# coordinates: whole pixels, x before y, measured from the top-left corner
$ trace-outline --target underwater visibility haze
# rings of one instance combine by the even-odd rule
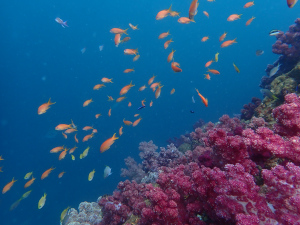
[[[254,5],[243,7],[249,1],[223,0],[146,1],[142,0],[112,1],[93,0],[89,1],[20,1],[13,0],[0,2],[1,35],[0,87],[1,93],[0,130],[1,134],[0,149],[0,187],[8,189],[0,197],[0,216],[2,225],[31,225],[36,224],[51,225],[59,223],[62,211],[68,207],[77,209],[80,202],[96,202],[99,196],[112,195],[119,182],[126,179],[120,176],[121,168],[125,167],[124,159],[129,156],[141,163],[139,155],[139,143],[152,140],[157,147],[165,147],[182,135],[190,136],[195,130],[193,126],[198,120],[217,122],[223,114],[239,118],[244,105],[249,103],[253,97],[272,99],[273,92],[262,95],[261,88],[271,91],[270,86],[259,87],[263,76],[269,76],[270,69],[279,65],[273,76],[288,72],[281,61],[266,70],[268,64],[274,64],[280,55],[272,53],[272,46],[280,35],[286,32],[299,16],[299,3],[290,8],[285,0],[254,1]],[[41,179],[42,174],[51,167],[55,168],[45,178]],[[36,178],[29,188],[23,187],[32,177]],[[63,146],[57,153],[49,153],[52,148]],[[164,9],[166,14],[161,18],[155,18]],[[159,34],[170,32],[165,38],[159,39]],[[187,23],[180,21],[182,17],[193,20]],[[149,79],[154,76],[154,85],[151,89]],[[223,33],[227,33],[224,41],[218,41]],[[27,181],[23,177],[29,172],[33,172]],[[67,151],[77,146],[72,155]],[[191,3],[196,3],[196,11],[192,9]],[[179,16],[171,16],[172,12],[179,12]],[[96,84],[104,84],[97,91]],[[276,96],[283,103],[284,96]],[[166,49],[163,44],[171,39]],[[62,128],[57,126],[62,124],[70,125]],[[134,122],[127,126],[124,121]],[[135,70],[124,73],[127,68]],[[211,66],[205,66],[212,59]],[[173,57],[168,54],[175,50]],[[133,61],[136,54],[141,56]],[[113,79],[109,83],[104,78]],[[9,183],[13,178],[18,181]],[[119,130],[122,125],[123,135]],[[271,30],[278,33],[272,35]],[[22,195],[31,190],[26,196]]]

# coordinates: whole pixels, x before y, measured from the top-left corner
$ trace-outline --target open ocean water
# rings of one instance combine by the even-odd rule
[[[239,114],[244,104],[250,102],[252,97],[262,97],[258,86],[267,64],[272,64],[279,56],[272,53],[272,45],[277,39],[268,35],[272,29],[287,31],[289,27],[300,14],[300,4],[289,10],[285,0],[272,0],[256,1],[253,7],[244,10],[243,5],[248,1],[224,0],[216,0],[215,2],[199,1],[198,13],[195,17],[196,23],[182,24],[177,22],[178,17],[168,17],[162,20],[155,20],[155,16],[160,10],[167,9],[172,3],[172,9],[180,12],[180,16],[188,16],[190,1],[129,0],[125,1],[107,1],[99,0],[81,1],[77,0],[57,1],[20,1],[12,0],[0,2],[1,39],[0,44],[0,87],[1,93],[0,130],[1,134],[0,153],[5,160],[0,162],[3,171],[0,175],[0,187],[2,188],[14,178],[18,180],[8,192],[0,196],[0,225],[51,225],[59,223],[60,212],[68,206],[76,208],[81,201],[96,201],[100,195],[111,194],[120,180],[120,170],[124,166],[124,158],[130,156],[138,160],[138,142],[152,140],[160,147],[165,147],[168,139],[192,131],[192,125],[199,119],[216,122],[224,114],[230,115]],[[139,30],[127,30],[131,40],[116,47],[114,43],[114,35],[109,32],[112,27],[128,28],[128,23],[138,24]],[[76,133],[81,143],[75,143],[73,134],[68,135],[68,139],[64,139],[60,131],[54,131],[57,124],[70,123],[72,119],[80,130]],[[76,144],[78,148],[74,153],[76,160],[72,161],[69,153],[64,160],[58,160],[58,154],[48,153],[53,147],[64,145],[71,149]],[[148,85],[145,91],[139,93],[138,88],[146,84],[152,75],[156,75],[155,82],[160,81],[163,86],[161,95],[157,100]],[[109,150],[100,154],[100,144],[119,130],[122,124],[124,133],[112,146]],[[219,70],[221,75],[211,75],[211,80],[204,79],[205,63],[214,58],[215,52],[219,52],[219,62],[212,64],[211,68]],[[119,103],[107,101],[107,95],[118,98],[120,89],[131,82],[136,85],[126,94],[126,99]],[[183,73],[174,73],[166,59],[172,48],[176,51],[174,55],[175,61],[180,63]],[[237,38],[238,43],[221,50],[219,38],[225,31],[228,32],[226,40]],[[82,138],[91,132],[82,131],[82,126],[94,126],[98,131],[90,141],[82,143]],[[138,61],[132,62],[133,57],[122,54],[125,48],[137,48],[141,56]],[[137,112],[143,118],[137,127],[127,127],[123,125],[123,118],[133,121]],[[24,175],[32,170],[36,180],[30,188],[24,189]],[[56,103],[44,114],[38,115],[37,110],[40,105],[46,102],[50,99]],[[112,83],[97,91],[93,90],[94,85],[101,83],[101,77],[114,78]],[[29,190],[33,190],[29,197],[21,201],[18,207],[10,211],[10,206]],[[209,106],[206,108],[196,93],[195,87],[208,99]],[[226,18],[232,13],[242,14],[241,19],[229,23]],[[42,209],[38,209],[38,202],[44,193],[48,193],[46,203]],[[52,166],[56,168],[45,180],[40,179],[42,173]],[[67,20],[69,27],[64,28],[54,21],[56,17]],[[112,168],[112,175],[104,180],[103,171],[106,165]],[[80,161],[79,156],[87,146],[91,146],[87,157]],[[158,34],[168,31],[172,34],[165,39],[159,41]],[[163,47],[163,43],[171,37],[174,41],[166,51]],[[93,181],[89,182],[87,176],[94,168],[96,172]],[[93,98],[93,102],[88,107],[82,107],[83,101]],[[124,75],[123,70],[134,67],[135,72]],[[146,107],[140,111],[136,110],[146,98]],[[258,57],[254,54],[257,49],[264,50],[264,54]],[[256,17],[250,26],[245,26],[246,21],[252,17]],[[241,72],[237,74],[232,65],[233,61],[238,66]],[[200,42],[203,36],[209,36],[208,42]],[[62,178],[57,177],[62,170],[66,172]],[[109,108],[113,109],[111,117],[107,115]],[[103,114],[99,119],[94,119],[97,113]],[[203,15],[204,10],[210,14],[209,18]],[[132,102],[132,107],[127,107],[128,101]],[[176,90],[174,94],[170,95],[172,88]],[[152,99],[153,107],[148,106]],[[98,50],[103,44],[103,51]],[[85,53],[80,51],[86,47]],[[196,102],[192,103],[192,95]]]

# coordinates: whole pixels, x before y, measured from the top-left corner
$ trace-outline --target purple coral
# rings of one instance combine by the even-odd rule
[[[253,97],[250,103],[244,105],[242,110],[241,111],[241,119],[248,120],[250,120],[253,116],[255,112],[255,109],[261,104],[261,100],[259,98],[255,97]]]

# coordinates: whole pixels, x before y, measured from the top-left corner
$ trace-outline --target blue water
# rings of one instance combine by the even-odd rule
[[[269,30],[276,29],[286,31],[299,15],[300,3],[290,10],[284,1],[255,1],[255,7],[243,10],[244,1],[229,0],[212,2],[200,1],[199,12],[195,17],[196,23],[186,25],[177,23],[177,18],[168,17],[160,21],[154,20],[158,11],[168,8],[172,3],[174,10],[181,12],[181,16],[187,16],[190,1],[161,1],[157,0],[121,1],[20,1],[13,0],[0,2],[1,37],[0,84],[1,96],[0,129],[1,134],[0,153],[5,160],[0,162],[4,172],[0,174],[0,188],[14,178],[18,180],[9,192],[0,196],[0,216],[2,225],[19,224],[37,224],[52,225],[58,223],[61,211],[68,206],[76,208],[81,201],[96,201],[97,197],[104,194],[111,194],[120,180],[120,170],[124,165],[123,159],[128,156],[138,159],[138,142],[153,140],[155,144],[161,147],[166,146],[168,139],[192,131],[192,125],[199,119],[216,122],[222,114],[238,114],[243,105],[251,101],[252,96],[261,97],[258,86],[267,64],[272,63],[279,57],[270,50],[276,38],[268,36]],[[60,133],[54,131],[55,126],[61,123],[70,123],[71,118],[79,128],[92,124],[99,132],[88,142],[76,144],[79,148],[75,151],[76,160],[72,161],[69,155],[64,160],[58,161],[58,154],[50,154],[49,151],[54,147],[62,145],[72,148],[75,144],[72,134],[66,141]],[[137,127],[124,127],[124,133],[107,152],[100,154],[99,149],[102,142],[117,132],[124,118],[132,120],[135,113],[140,113],[143,119]],[[114,35],[108,32],[112,27],[128,28],[128,23],[137,24],[140,29],[136,31],[128,30],[130,41],[115,48],[113,41]],[[31,170],[37,179],[31,187],[32,193],[28,198],[23,200],[15,210],[9,212],[9,207],[27,191],[23,187],[25,183],[24,175]],[[140,86],[144,85],[153,74],[157,75],[156,80],[163,84],[161,97],[157,99],[148,87],[143,93],[137,91]],[[107,94],[117,99],[120,89],[132,80],[135,85],[129,92],[125,101],[120,103],[107,102]],[[218,63],[214,63],[211,67],[220,71],[221,75],[212,75],[210,81],[203,79],[206,71],[204,64],[213,58],[216,52],[220,52]],[[181,64],[182,73],[173,73],[166,58],[172,48],[176,50],[174,59]],[[220,48],[219,37],[224,31],[228,32],[227,40],[237,38],[238,43],[224,49]],[[124,48],[138,48],[141,56],[138,61],[132,63],[132,56],[123,55]],[[50,99],[56,102],[44,115],[37,115],[37,107]],[[102,77],[113,78],[113,83],[98,91],[92,89],[94,85],[100,83]],[[243,14],[242,19],[230,23],[225,20],[232,13]],[[207,109],[196,94],[195,87],[210,101]],[[38,201],[45,191],[48,198],[45,205],[41,210],[37,209]],[[63,28],[53,20],[57,17],[68,20],[69,28]],[[41,173],[52,166],[57,168],[44,180],[40,180]],[[147,106],[153,100],[153,107],[137,111],[141,100],[146,99]],[[109,178],[103,179],[103,171],[106,165],[111,166],[113,174]],[[92,147],[86,159],[79,160],[79,155],[88,146]],[[169,30],[172,35],[165,40],[158,40],[158,35]],[[93,182],[87,181],[88,173],[95,168],[96,172]],[[166,51],[163,47],[163,43],[171,37],[174,41]],[[83,102],[92,97],[94,102],[86,108],[82,107]],[[135,73],[124,74],[123,69],[135,67]],[[257,49],[265,50],[265,54],[259,57],[254,54]],[[232,66],[233,61],[240,69],[241,73],[237,75]],[[245,22],[253,16],[257,18],[246,28]],[[80,140],[88,132],[80,130],[77,135]],[[203,44],[200,40],[204,36],[210,36],[209,40]],[[64,170],[66,174],[61,179],[57,178],[58,173]],[[210,13],[209,19],[202,14],[203,9]],[[107,111],[112,106],[112,117],[107,117]],[[176,89],[175,95],[169,95],[172,88]],[[130,108],[126,107],[129,100],[134,105]],[[104,45],[103,51],[99,52],[98,45]],[[95,119],[96,113],[102,113],[102,117]],[[191,100],[192,96],[197,100],[194,105]],[[80,50],[85,47],[86,51],[83,55]],[[191,115],[190,110],[196,111]]]

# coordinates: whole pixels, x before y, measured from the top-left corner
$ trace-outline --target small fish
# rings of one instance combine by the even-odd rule
[[[38,115],[40,115],[46,113],[46,111],[51,107],[49,106],[55,104],[55,102],[51,102],[51,97],[48,102],[43,104],[40,106],[39,105],[38,111]]]
[[[109,166],[106,166],[104,170],[104,178],[106,178],[112,174],[111,169]]]
[[[122,72],[124,73],[128,73],[133,72],[135,71],[133,67],[132,69],[126,69]]]
[[[298,0],[287,0],[287,4],[289,8],[293,8],[295,4],[296,4]]]
[[[70,207],[68,207],[62,211],[60,218],[60,222],[62,222],[66,216],[68,211]]]
[[[119,28],[112,28],[110,31],[110,33],[117,34],[124,34],[128,35],[127,32],[128,28],[124,30]]]
[[[123,133],[123,127],[122,125],[119,129],[119,135],[120,137]]]
[[[203,14],[209,18],[209,16],[208,12],[204,11],[203,10]]]
[[[85,142],[92,138],[94,133],[87,135],[83,138],[82,142]]]
[[[219,62],[218,61],[219,57],[218,59],[219,54],[218,51],[215,55],[215,62]]]
[[[69,124],[60,124],[56,126],[55,129],[56,130],[61,131],[62,130],[66,130],[72,128],[72,124],[68,125]]]
[[[172,48],[172,52],[168,55],[167,60],[169,62],[171,62],[174,56],[174,54],[176,50],[173,50]]]
[[[208,74],[204,74],[205,78],[204,79],[210,80],[210,75]]]
[[[140,57],[139,53],[138,55],[137,55],[133,58],[133,62],[137,61]]]
[[[169,30],[168,32],[164,32],[159,35],[158,39],[162,39],[168,36],[169,34],[170,36]]]
[[[128,107],[131,107],[132,105],[132,103],[130,102],[128,102]]]
[[[171,39],[167,41],[164,43],[164,49],[167,49],[169,46],[171,42],[175,42],[171,40],[173,39]]]
[[[140,118],[133,122],[132,126],[134,127],[138,125],[142,118],[140,116]]]
[[[233,66],[237,73],[240,73],[240,71],[238,67],[233,63]]]
[[[278,71],[280,67],[280,65],[278,62],[277,66],[273,67],[270,71],[269,73],[269,77],[271,77],[277,74]]]
[[[264,52],[263,50],[262,50],[256,50],[255,54],[257,55],[255,56],[259,56],[265,53]]]
[[[180,17],[178,20],[179,23],[184,24],[189,24],[191,22],[196,22],[192,19],[187,18],[189,17]]]
[[[106,96],[108,97],[108,101],[113,101],[114,100],[112,96]]]
[[[10,190],[13,185],[17,180],[14,180],[14,177],[11,182],[7,183],[4,187],[2,191],[2,194],[4,194],[8,191]]]
[[[74,161],[75,160],[75,156],[73,155],[71,155],[72,160]]]
[[[59,160],[60,160],[64,159],[67,153],[68,149],[65,148],[64,151],[61,152],[59,156]]]
[[[139,107],[138,107],[137,111],[138,110],[145,108],[145,105],[143,105]]]
[[[205,67],[208,67],[215,61],[211,60],[209,61],[205,64]]]
[[[104,47],[104,45],[100,45],[99,47],[99,51],[102,51]]]
[[[149,105],[151,108],[153,105],[153,101],[151,99],[151,103],[150,101]]]
[[[105,141],[104,141],[100,147],[100,152],[102,153],[108,150],[115,141],[116,139],[117,141],[118,137],[116,137],[116,133],[114,133],[114,135],[110,138],[109,138]]]
[[[26,188],[32,185],[32,183],[35,181],[36,177],[35,179],[32,175],[32,179],[31,179],[27,182],[26,183],[24,186],[24,188]]]
[[[11,211],[17,208],[22,199],[21,197],[20,199],[19,199],[10,206],[10,211]]]
[[[50,172],[56,168],[51,167],[51,168],[47,170],[42,174],[41,179],[42,180],[49,176],[50,173],[52,173]]]
[[[158,85],[158,86],[155,93],[155,97],[156,99],[160,97],[161,93],[161,89],[163,86]]]
[[[170,93],[171,95],[175,93],[175,89],[173,88]]]
[[[116,102],[120,102],[124,100],[126,97],[124,96],[122,97],[120,97],[116,99]]]
[[[227,32],[225,32],[220,36],[219,41],[220,42],[221,42],[226,38]]]
[[[23,199],[27,198],[30,194],[32,190],[28,191],[22,195],[22,199]]]
[[[137,26],[139,25],[137,25],[135,26],[130,23],[129,22],[129,26],[134,30],[138,30]]]
[[[222,48],[227,47],[235,43],[238,43],[236,41],[236,37],[234,40],[229,40],[222,43],[221,46]]]
[[[42,207],[45,205],[46,199],[47,194],[45,192],[44,194],[41,198],[38,203],[38,209],[44,208]]]
[[[210,37],[206,36],[202,38],[201,41],[202,42],[206,42],[209,38]]]
[[[86,51],[86,47],[85,47],[80,50],[83,55]]]
[[[120,95],[124,95],[125,94],[134,86],[136,86],[132,84],[132,82],[131,80],[130,84],[127,85],[122,88],[120,92]]]
[[[80,156],[80,160],[81,159],[85,158],[88,154],[90,147],[87,147]]]
[[[90,100],[86,100],[83,104],[83,108],[84,107],[88,106],[92,101],[93,103],[92,99],[88,99]]]
[[[77,132],[74,136],[74,138],[76,143],[80,143],[79,142],[77,138]]]
[[[180,64],[176,62],[172,62],[171,64],[171,68],[174,72],[178,73],[176,72],[182,72],[182,69],[180,68]]]
[[[197,9],[199,5],[198,0],[193,0],[191,3],[189,10],[189,19],[194,20],[194,17],[197,13]]]
[[[148,81],[148,85],[151,85],[153,82],[156,76],[154,74]]]
[[[73,152],[79,147],[74,146],[71,150],[70,148],[69,154],[73,154]]]
[[[234,14],[230,15],[227,19],[227,21],[231,21],[229,22],[234,21],[240,19],[240,18],[242,14],[238,15],[239,14]]]
[[[110,118],[111,114],[111,107],[108,112],[108,115]]]
[[[0,158],[0,162],[2,160],[4,160],[1,154]]]
[[[208,69],[207,73],[208,72],[216,75],[219,75],[221,73],[217,70],[213,69]]]
[[[248,8],[253,6],[254,5],[254,1],[250,2],[247,2],[244,6],[244,8]]]
[[[58,178],[62,178],[62,176],[63,176],[65,172],[63,170],[60,174],[59,172]]]
[[[123,122],[124,124],[128,126],[132,125],[132,122],[127,120],[126,121],[124,117]]]
[[[250,25],[255,18],[256,17],[254,17],[250,18],[246,23],[246,26]]]
[[[113,78],[109,79],[105,77],[104,77],[100,80],[104,83],[113,83],[112,80],[112,79]]]
[[[55,21],[60,24],[63,28],[68,27],[70,26],[67,25],[67,21],[64,21],[58,17],[54,19],[56,20]]]
[[[121,34],[115,34],[114,42],[116,47],[118,47],[118,46],[121,42]]]
[[[207,108],[208,106],[208,99],[203,97],[199,92],[197,88],[196,90],[197,92],[202,101]]]
[[[168,16],[168,15],[172,10],[171,11],[172,5],[168,8],[170,9],[165,9],[158,12],[156,16],[156,20],[160,20]]]
[[[278,98],[268,89],[261,89],[260,91],[263,95],[268,97],[269,98],[274,100],[278,100]]]
[[[89,173],[88,177],[88,181],[92,181],[94,177],[95,171],[95,169]]]
[[[67,135],[66,134],[62,132],[63,137],[66,139],[67,139]]]
[[[96,114],[95,117],[97,119],[102,115],[100,114]]]
[[[192,103],[195,103],[195,100],[193,95],[192,98]]]
[[[122,43],[128,42],[131,38],[129,37],[124,37],[121,42]]]
[[[33,172],[29,172],[25,175],[24,179],[26,180],[30,178]]]
[[[269,33],[270,36],[275,36],[283,32],[279,30],[271,30]]]
[[[144,85],[140,87],[139,90],[140,91],[144,91],[146,89],[146,85]]]
[[[125,49],[124,52],[125,55],[137,55],[138,53],[138,49]]]

